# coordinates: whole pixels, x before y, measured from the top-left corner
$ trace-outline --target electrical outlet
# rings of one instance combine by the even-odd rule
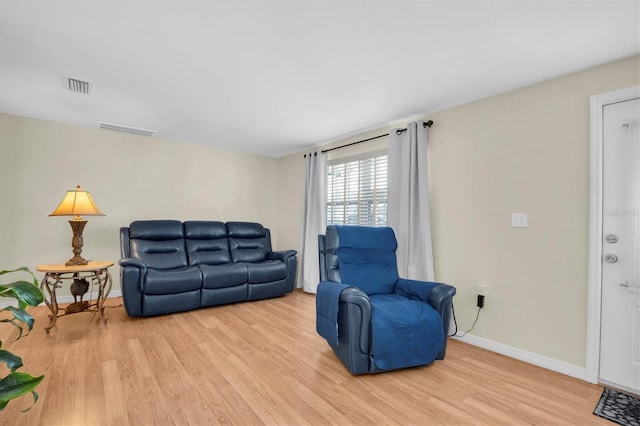
[[[477,293],[478,295],[487,296],[488,288],[488,286],[484,285],[477,285]]]

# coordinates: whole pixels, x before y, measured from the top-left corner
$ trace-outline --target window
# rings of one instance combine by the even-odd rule
[[[352,225],[385,226],[387,219],[387,154],[384,150],[370,153],[365,157],[350,158],[334,160],[328,163],[326,171],[327,193],[326,216],[328,225]]]

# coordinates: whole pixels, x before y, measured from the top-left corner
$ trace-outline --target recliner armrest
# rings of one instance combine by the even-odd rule
[[[365,353],[369,353],[369,338],[372,313],[371,303],[369,297],[362,291],[356,287],[351,287],[346,289],[340,294],[339,301],[341,303],[347,303],[356,305],[360,308],[361,320],[360,340],[359,343],[361,352]]]
[[[366,309],[371,310],[371,303],[369,297],[361,290],[356,287],[351,287],[346,289],[341,293],[339,301],[349,303],[354,303]]]
[[[394,292],[408,298],[416,298],[428,302],[442,317],[449,302],[450,305],[452,299],[456,292],[455,287],[441,283],[426,281],[412,280],[400,278],[396,284]]]
[[[399,278],[394,287],[394,293],[410,299],[418,299],[428,303],[429,296],[431,292],[439,283],[432,282]]]
[[[266,259],[271,260],[280,260],[284,262],[286,262],[288,258],[289,258],[296,255],[298,251],[294,250],[286,250],[282,251],[276,251],[267,253]]]
[[[456,288],[446,284],[433,282],[410,280],[400,278],[396,284],[394,292],[410,298],[415,298],[426,301],[438,312],[442,319],[444,335],[447,337],[452,313],[452,299],[456,292]],[[444,345],[436,359],[444,359],[446,351],[446,337]]]
[[[453,297],[456,293],[456,288],[452,286],[446,284],[438,283],[431,291],[428,296],[428,301],[430,305],[434,307],[442,316],[446,307],[447,308],[448,304],[450,305]]]
[[[443,322],[443,330],[446,336],[449,334],[449,326],[452,319],[452,303],[453,297],[456,293],[456,288],[446,284],[439,283],[436,287],[433,288],[429,295],[428,300],[429,304],[441,315]],[[445,336],[445,343],[440,353],[438,354],[436,359],[444,359],[447,345],[447,339]]]

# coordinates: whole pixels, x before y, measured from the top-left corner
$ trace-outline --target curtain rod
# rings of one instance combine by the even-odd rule
[[[321,151],[321,154],[327,153],[327,152],[339,149],[369,141],[381,138],[389,135],[389,133],[384,134],[363,140],[336,147]],[[431,127],[433,123],[432,119],[423,123],[423,127]],[[407,130],[406,128],[402,129],[397,129],[396,132],[398,135]]]

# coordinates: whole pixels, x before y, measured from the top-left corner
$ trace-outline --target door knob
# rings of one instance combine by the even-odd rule
[[[618,241],[618,237],[617,236],[613,234],[610,234],[605,237],[606,242],[613,244],[614,244]]]
[[[608,263],[615,263],[618,261],[618,257],[614,254],[607,254],[605,257],[605,261]]]

